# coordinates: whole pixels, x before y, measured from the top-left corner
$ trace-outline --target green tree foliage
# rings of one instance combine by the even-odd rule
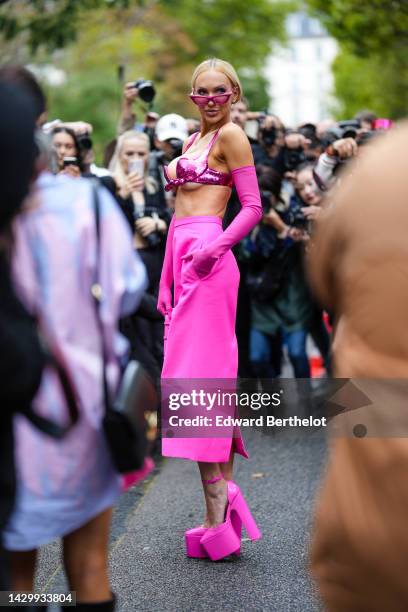
[[[66,86],[55,88],[47,88],[47,94],[49,106],[49,118],[58,118],[68,121],[75,121],[79,119],[90,122],[93,126],[93,138],[95,145],[95,152],[99,161],[101,160],[104,146],[114,138],[116,131],[116,125],[119,114],[120,102],[120,91],[118,91],[116,76],[110,73],[102,74],[98,72],[94,73],[90,72],[86,78],[76,75],[71,78]]]
[[[132,21],[128,12],[100,9],[88,13],[79,23],[76,42],[63,51],[53,55],[53,64],[64,70],[67,76],[66,84],[61,87],[48,87],[49,115],[67,120],[81,120],[90,122],[94,128],[94,138],[98,160],[100,160],[103,146],[114,137],[121,107],[122,85],[118,77],[119,67],[125,67],[125,80],[135,80],[142,76],[147,77],[151,75],[156,56],[161,44],[160,38],[152,36],[148,28]],[[138,118],[143,119],[142,109],[139,104]]]
[[[267,85],[261,73],[265,60],[275,42],[283,43],[285,36],[284,21],[288,12],[293,9],[295,0],[186,0],[17,0],[13,2],[7,1],[0,7],[0,48],[3,58],[13,56],[15,50],[5,46],[19,41],[19,59],[25,63],[50,64],[65,71],[68,82],[62,87],[49,89],[50,116],[65,119],[80,119],[91,122],[95,128],[95,139],[100,153],[101,145],[112,137],[119,114],[122,86],[117,77],[119,65],[124,68],[124,81],[135,80],[141,76],[154,80],[158,92],[154,104],[154,109],[161,113],[178,112],[187,116],[197,116],[197,111],[187,97],[192,70],[197,63],[208,57],[217,56],[231,62],[243,77],[244,90],[253,108],[268,107]],[[138,110],[138,119],[143,119],[143,108]]]
[[[270,101],[269,94],[267,93],[268,87],[268,82],[265,76],[258,70],[250,71],[249,72],[245,71],[241,76],[241,81],[246,99],[248,100],[250,109],[267,111],[269,107]]]
[[[376,112],[379,116],[397,118],[406,116],[408,112],[408,81],[407,66],[399,62],[397,57],[384,56],[373,54],[367,58],[359,57],[342,47],[333,64],[333,69],[336,93],[339,103],[336,114],[339,118],[352,117],[360,110],[368,108]]]
[[[289,9],[294,7],[293,3],[265,0],[257,0],[250,2],[246,0],[203,0],[199,2],[195,0],[163,0],[162,4],[164,11],[182,24],[184,30],[194,45],[189,51],[191,61],[196,63],[208,57],[220,57],[234,64],[237,68],[249,66],[256,68],[262,67],[264,58],[270,51],[272,42],[284,40],[284,21]]]
[[[103,6],[108,7],[128,7],[129,0],[3,0],[0,12],[0,31],[6,40],[10,40],[21,34],[27,34],[26,39],[31,51],[35,52],[39,47],[44,46],[49,50],[63,47],[75,40],[82,12]],[[143,1],[136,4],[144,5]]]
[[[350,116],[362,108],[369,107],[380,115],[398,118],[406,115],[408,106],[408,5],[406,0],[306,0],[312,14],[320,19],[327,29],[340,43],[340,51],[333,65],[335,81],[335,94],[339,101],[339,116]]]
[[[361,56],[367,56],[373,53],[406,52],[408,39],[408,5],[406,0],[307,0],[307,3],[315,15],[319,18],[333,36],[343,43],[355,54]]]
[[[63,47],[75,40],[85,12],[101,8],[122,9],[124,15],[131,15],[131,22],[141,21],[145,14],[156,8],[162,9],[162,17],[172,21],[176,20],[193,43],[186,45],[185,52],[192,61],[198,61],[208,55],[217,56],[222,55],[240,65],[260,63],[264,55],[269,51],[271,41],[283,38],[283,21],[289,9],[294,6],[293,0],[259,0],[249,3],[245,0],[204,0],[200,2],[196,0],[3,0],[0,7],[0,31],[5,39],[12,39],[25,31],[31,51],[35,51],[43,45],[49,50]],[[133,11],[133,15],[125,10]]]

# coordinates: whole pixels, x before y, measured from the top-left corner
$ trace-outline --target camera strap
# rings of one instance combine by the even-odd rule
[[[37,333],[48,364],[55,370],[64,395],[70,418],[70,423],[65,426],[40,415],[34,411],[31,407],[25,410],[24,414],[39,430],[53,438],[62,439],[77,422],[79,417],[78,401],[70,378],[66,369],[56,354],[55,350],[52,350],[50,344],[38,323],[37,318]]]
[[[100,205],[98,192],[99,182],[95,179],[90,179],[92,188],[92,195],[95,224],[96,246],[96,259],[93,282],[91,288],[91,292],[93,299],[95,308],[96,320],[100,336],[101,342],[102,370],[103,389],[105,410],[107,412],[112,406],[106,371],[108,358],[107,357],[107,350],[105,342],[104,331],[103,325],[100,312],[103,296],[103,290],[100,277],[99,269],[99,265],[101,253],[101,234],[100,211]]]

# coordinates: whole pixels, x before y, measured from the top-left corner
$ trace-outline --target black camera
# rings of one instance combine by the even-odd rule
[[[300,148],[295,149],[285,148],[283,155],[283,163],[285,172],[294,171],[302,163],[306,160],[306,156],[304,150]]]
[[[262,208],[264,214],[267,214],[272,207],[271,199],[275,196],[274,195],[271,191],[267,190],[261,190],[260,192]]]
[[[79,167],[79,161],[77,157],[75,156],[67,156],[63,158],[63,168],[67,168],[69,166],[74,166]]]
[[[156,94],[156,92],[152,81],[143,79],[141,78],[134,82],[134,87],[137,88],[139,96],[144,102],[148,103],[152,102]]]
[[[183,141],[178,139],[170,139],[166,141],[170,144],[171,148],[170,152],[165,152],[161,150],[156,151],[152,151],[150,157],[150,161],[149,170],[155,171],[153,170],[159,166],[166,165],[174,159],[178,157],[182,154]]]
[[[327,130],[323,137],[322,142],[325,148],[337,140],[347,138],[351,138],[356,139],[358,131],[360,128],[360,122],[357,120],[346,120],[338,122],[337,126],[332,127]]]
[[[150,247],[157,247],[161,242],[161,238],[158,232],[155,231],[143,237],[147,242]],[[151,215],[147,211],[143,210],[138,210],[137,206],[134,206],[133,211],[133,217],[134,221]]]
[[[78,135],[77,134],[77,138],[78,144],[81,150],[85,150],[86,151],[91,150],[93,146],[93,142],[88,132],[85,132],[85,133]]]
[[[305,216],[301,209],[304,203],[301,204],[297,198],[295,204],[291,206],[287,212],[287,222],[289,225],[298,229],[305,230],[307,231],[309,227],[309,220]]]
[[[271,146],[276,142],[277,132],[276,128],[277,127],[273,126],[272,127],[267,129],[265,128],[261,128],[261,139],[265,146]]]
[[[173,159],[177,157],[181,156],[182,153],[183,141],[175,138],[172,138],[167,141],[171,146],[173,154]]]
[[[367,144],[367,143],[372,141],[373,138],[377,138],[381,133],[378,131],[374,130],[370,130],[362,133],[357,136],[356,141],[358,145],[358,146],[362,146]]]

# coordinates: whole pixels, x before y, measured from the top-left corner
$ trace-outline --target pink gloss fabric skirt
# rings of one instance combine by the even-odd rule
[[[238,351],[235,330],[236,311],[239,280],[239,270],[233,253],[229,251],[215,263],[210,273],[200,279],[192,267],[191,261],[182,261],[182,256],[203,247],[217,238],[222,232],[222,219],[216,216],[190,216],[175,220],[173,240],[174,306],[165,328],[164,360],[161,378],[166,379],[236,379],[238,366]],[[231,449],[248,458],[239,428],[231,428],[230,437],[196,438],[162,438],[162,455],[169,457],[176,457],[205,462],[228,462]]]

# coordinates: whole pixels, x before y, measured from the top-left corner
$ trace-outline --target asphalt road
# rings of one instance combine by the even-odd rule
[[[326,446],[323,430],[300,432],[287,431],[273,436],[246,430],[244,434],[250,455],[250,461],[239,457],[236,463],[236,478],[263,533],[263,540],[253,543],[244,539],[241,556],[216,563],[185,558],[183,536],[185,529],[200,523],[203,517],[203,504],[200,490],[197,466],[190,461],[164,459],[156,473],[141,486],[135,488],[122,497],[114,516],[110,560],[113,591],[118,595],[119,611],[173,612],[232,611],[314,612],[321,609],[306,568],[308,542],[314,494],[325,462]],[[42,550],[37,579],[38,587],[51,593],[66,587],[59,561],[59,546],[54,544]]]

